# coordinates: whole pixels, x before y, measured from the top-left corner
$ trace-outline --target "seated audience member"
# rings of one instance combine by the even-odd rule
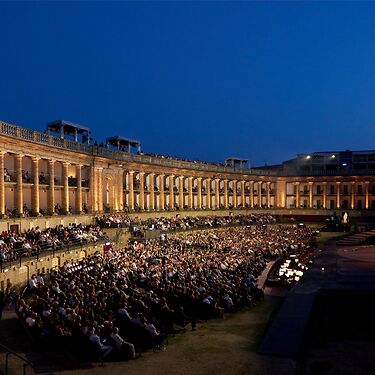
[[[113,341],[115,344],[118,351],[126,356],[131,358],[135,358],[136,354],[135,353],[135,348],[133,344],[124,340],[119,334],[119,328],[115,327],[110,335],[110,337]]]
[[[101,351],[102,355],[104,359],[108,357],[108,355],[112,352],[113,348],[111,346],[103,344],[99,336],[96,332],[94,326],[91,331],[89,333],[89,340],[97,346]]]

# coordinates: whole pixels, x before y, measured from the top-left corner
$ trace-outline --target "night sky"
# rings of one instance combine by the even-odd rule
[[[375,149],[375,3],[325,2],[130,2],[97,3],[83,2],[0,2],[0,120],[43,131],[48,120],[65,119],[91,128],[94,139],[101,143],[107,136],[118,135],[140,140],[144,151],[208,161],[222,161],[229,156],[250,158],[254,165],[274,164],[292,158],[298,153],[317,151]]]

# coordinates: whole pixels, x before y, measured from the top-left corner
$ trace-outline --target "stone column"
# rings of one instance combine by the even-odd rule
[[[295,184],[296,188],[296,198],[295,196],[296,204],[296,208],[300,208],[300,201],[299,194],[300,194],[299,190],[300,186],[300,182],[296,182]]]
[[[284,208],[286,207],[286,203],[287,199],[286,200],[287,190],[287,184],[286,180],[278,180],[276,186],[277,207]]]
[[[162,175],[159,175],[159,206],[160,204],[159,210],[164,210],[165,208],[165,201],[164,184],[164,179],[165,175],[164,174],[160,174]]]
[[[354,209],[355,207],[355,182],[351,182],[351,201],[350,205],[351,209]]]
[[[170,175],[169,178],[169,193],[170,201],[169,205],[172,210],[175,208],[174,201],[174,175]]]
[[[82,213],[82,165],[78,164],[77,166],[76,164],[76,174],[77,186],[75,204],[75,212],[79,214]]]
[[[105,185],[106,191],[106,202],[107,200],[107,196],[109,192],[109,205],[111,206],[111,210],[117,212],[119,207],[118,200],[118,171],[116,170],[112,170],[111,177],[111,183],[106,182],[106,187]],[[112,199],[111,196],[111,192],[112,194]]]
[[[336,207],[338,210],[341,206],[340,197],[340,186],[341,182],[336,182],[337,189],[336,196]]]
[[[49,185],[47,197],[47,211],[49,215],[53,215],[54,214],[55,206],[55,196],[54,192],[55,188],[55,182],[54,177],[55,179],[54,167],[55,161],[53,160],[48,160],[48,165]]]
[[[233,207],[234,209],[237,208],[237,180],[233,180],[232,183],[232,187],[233,191],[232,195],[233,201]]]
[[[313,182],[311,181],[309,181],[309,208],[313,208]]]
[[[38,215],[40,210],[40,202],[39,181],[39,161],[40,159],[36,157],[32,157],[32,173],[33,179],[32,200],[32,209],[34,213],[34,214]]]
[[[202,207],[202,177],[198,177],[197,180],[197,203],[198,209],[201,209]]]
[[[89,189],[89,206],[88,208],[90,213],[94,213],[97,211],[96,196],[96,174],[95,167],[91,165],[90,170]]]
[[[184,176],[179,176],[179,209],[182,210],[184,209]]]
[[[5,153],[2,151],[0,151],[0,174],[1,172],[0,181],[0,214],[3,215],[5,214],[5,190],[4,171],[4,157]]]
[[[67,162],[63,162],[62,174],[63,186],[62,205],[62,209],[64,214],[68,213],[69,211],[69,194],[68,175],[68,171],[69,163]]]
[[[134,210],[134,171],[129,171],[128,174],[128,206],[129,210]]]
[[[123,211],[124,209],[124,198],[123,200],[124,192],[123,194],[124,188],[123,189],[124,184],[123,175],[123,171],[122,169],[118,171],[118,207],[119,211]]]
[[[211,180],[212,179],[208,178],[206,180],[206,205],[207,209],[211,209]]]
[[[368,209],[369,207],[369,181],[365,181],[365,209]]]
[[[245,199],[245,181],[241,181],[241,202],[242,208],[245,208],[246,204]]]
[[[269,180],[266,184],[267,188],[267,203],[266,201],[267,208],[270,208],[271,204],[270,189],[271,182]]]
[[[254,208],[254,181],[250,181],[250,208]]]
[[[326,209],[327,207],[327,201],[326,203],[327,199],[326,200],[327,196],[327,182],[323,182],[323,199],[322,197],[323,201],[323,208]]]
[[[144,210],[145,204],[145,200],[144,183],[144,172],[139,172],[140,191],[139,200],[139,206],[141,210]]]
[[[98,195],[98,210],[99,212],[103,212],[103,168],[101,167],[97,169],[97,181],[98,187],[97,191]]]
[[[227,209],[228,209],[228,205],[229,201],[228,196],[228,181],[226,178],[224,181],[223,179],[224,185],[224,208]]]
[[[149,176],[149,181],[150,201],[150,205],[149,210],[151,210],[151,211],[155,209],[155,192],[154,188],[155,180],[155,175],[154,173],[150,173]]]
[[[220,179],[216,178],[218,179],[215,179],[215,210],[220,209]]]
[[[16,157],[16,179],[17,183],[16,188],[15,205],[18,211],[22,216],[23,212],[23,190],[22,171],[22,167],[23,155],[17,154]]]
[[[193,177],[188,177],[188,192],[189,194],[188,199],[188,203],[189,209],[193,209],[193,203],[194,205],[193,198]]]
[[[258,207],[261,208],[262,208],[262,181],[258,181]]]

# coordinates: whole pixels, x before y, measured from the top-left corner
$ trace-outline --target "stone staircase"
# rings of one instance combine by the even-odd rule
[[[13,375],[17,374],[34,375],[35,373],[31,362],[26,357],[26,353],[32,349],[32,343],[26,333],[22,325],[14,312],[9,310],[4,310],[2,316],[0,323],[0,329],[1,333],[0,338],[0,374],[4,374]]]
[[[357,233],[352,235],[347,236],[338,241],[337,240],[337,245],[342,246],[356,246],[361,245],[366,243],[373,238],[375,238],[375,229],[369,231]]]

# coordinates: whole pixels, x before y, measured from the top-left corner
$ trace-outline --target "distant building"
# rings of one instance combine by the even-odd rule
[[[308,175],[343,175],[362,174],[375,173],[375,150],[365,151],[353,151],[347,150],[345,151],[338,151],[316,152],[305,154],[301,154],[297,155],[297,158],[283,162],[283,169],[287,174]]]

